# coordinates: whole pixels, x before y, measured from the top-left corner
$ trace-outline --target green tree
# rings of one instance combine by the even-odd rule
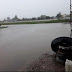
[[[60,11],[56,16],[59,20],[62,16]]]
[[[50,16],[46,16],[46,19],[50,19]]]

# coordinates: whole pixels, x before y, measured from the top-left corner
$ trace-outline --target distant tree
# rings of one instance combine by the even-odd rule
[[[21,20],[24,21],[26,19],[24,18]]]
[[[16,14],[14,18],[12,18],[12,20],[13,22],[17,21],[21,21],[17,16]]]
[[[37,20],[37,18],[35,17],[33,17],[32,20]]]
[[[46,15],[42,15],[40,16],[41,20],[42,20],[46,19]]]
[[[46,16],[46,19],[50,19],[50,16]]]
[[[62,16],[60,11],[56,16],[59,20]]]
[[[41,18],[39,17],[36,19],[41,20]]]
[[[17,15],[16,14],[14,18],[17,19],[18,19]]]
[[[53,17],[49,17],[52,19],[54,19],[54,16],[51,16]]]
[[[0,22],[1,23],[1,20]],[[1,24],[0,25],[1,27]]]
[[[10,22],[11,21],[10,17],[7,17],[7,22]]]

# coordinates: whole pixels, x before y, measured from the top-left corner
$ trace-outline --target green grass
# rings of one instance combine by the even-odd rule
[[[19,22],[7,23],[1,23],[1,25],[7,25],[20,24],[37,24],[50,23],[61,23],[68,22],[68,20],[54,20],[50,21],[39,21],[27,22]]]

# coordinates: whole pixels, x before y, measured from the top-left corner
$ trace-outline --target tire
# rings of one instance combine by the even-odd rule
[[[51,47],[54,52],[57,52],[59,48],[59,46],[69,47],[72,46],[72,38],[66,37],[59,37],[55,39],[54,39],[51,44]]]

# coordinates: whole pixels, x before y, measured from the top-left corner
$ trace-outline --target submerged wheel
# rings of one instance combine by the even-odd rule
[[[72,38],[66,37],[61,37],[54,39],[51,44],[51,47],[54,52],[57,52],[59,48],[59,46],[70,47],[72,46]]]

